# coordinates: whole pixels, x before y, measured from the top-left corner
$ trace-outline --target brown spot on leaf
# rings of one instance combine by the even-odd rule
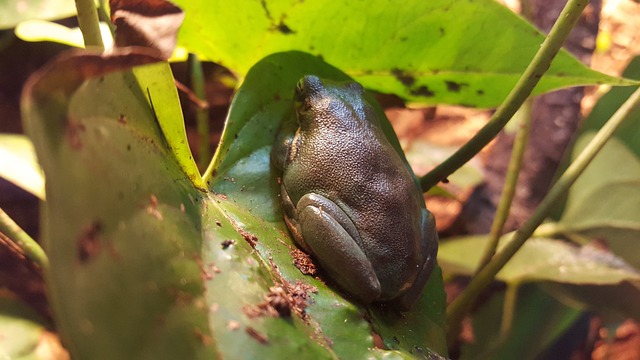
[[[123,124],[121,125],[126,125],[127,123],[127,119],[125,115],[124,114],[120,114],[119,118],[118,119],[118,123]]]
[[[81,263],[86,263],[94,258],[101,252],[102,246],[100,238],[100,234],[102,230],[102,224],[96,221],[91,224],[82,232],[77,241],[77,256]]]
[[[316,275],[317,271],[316,267],[309,255],[298,249],[295,249],[289,252],[293,259],[293,263],[300,271],[302,273],[306,275]]]
[[[213,264],[209,264],[206,268],[201,269],[202,271],[202,278],[205,280],[212,280],[215,278],[216,274],[218,274],[222,272],[218,267]]]
[[[395,68],[391,70],[392,75],[397,79],[404,85],[408,87],[411,87],[415,82],[415,77],[412,76],[407,74],[402,70],[397,68]]]
[[[283,34],[288,35],[295,33],[295,31],[294,31],[281,19],[279,24],[277,25],[276,29]]]
[[[429,97],[432,97],[436,94],[428,88],[429,87],[423,85],[417,88],[411,89],[410,92],[413,95]]]
[[[86,130],[85,125],[81,123],[73,121],[70,118],[66,125],[65,134],[66,139],[72,149],[77,150],[82,149],[83,145],[81,138],[81,134]]]
[[[455,92],[457,92],[456,93],[460,91],[462,87],[465,87],[469,85],[466,83],[460,83],[452,81],[445,81],[446,86],[448,91]]]

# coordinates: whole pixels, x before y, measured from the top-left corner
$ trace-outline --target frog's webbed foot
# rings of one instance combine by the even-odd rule
[[[311,193],[302,197],[296,207],[298,211],[298,225],[305,242],[322,267],[339,286],[358,299],[367,303],[375,300],[380,296],[381,288],[376,274],[371,263],[361,248],[358,241],[359,237],[356,227],[348,216],[337,204],[323,196]]]

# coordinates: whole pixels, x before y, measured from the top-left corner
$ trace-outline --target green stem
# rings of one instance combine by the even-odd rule
[[[529,98],[520,110],[520,121],[519,126],[514,143],[510,161],[506,175],[505,183],[491,228],[489,242],[476,271],[480,271],[491,259],[495,253],[507,219],[515,193],[519,175],[521,170],[530,132],[532,118],[531,113],[532,102]]]
[[[104,47],[100,30],[98,15],[97,9],[94,0],[76,0],[76,5],[78,22],[84,38],[85,48],[93,47],[103,51]]]
[[[38,243],[32,238],[16,223],[12,219],[5,211],[0,208],[0,233],[2,233],[25,254],[24,255],[45,270],[48,266],[48,259],[45,253]]]
[[[500,340],[505,341],[510,332],[512,327],[515,315],[517,300],[517,296],[520,284],[516,282],[507,286],[504,297],[503,311],[500,330]]]
[[[196,104],[195,112],[197,131],[199,140],[198,153],[198,166],[201,170],[206,168],[210,161],[211,153],[209,138],[210,134],[209,121],[209,112],[208,106],[204,108]],[[201,100],[206,101],[205,84],[202,65],[196,54],[189,54],[188,60],[190,72],[190,78],[191,88],[194,94]]]
[[[549,67],[552,61],[588,3],[588,0],[569,0],[562,11],[553,27],[536,54],[516,84],[503,103],[496,111],[488,123],[469,141],[450,157],[420,179],[421,188],[426,192],[462,166],[478,153],[496,136],[531,93]]]
[[[495,276],[513,256],[547,216],[555,205],[566,193],[579,176],[602,148],[614,132],[636,106],[640,106],[640,87],[629,98],[616,112],[598,132],[553,186],[529,219],[515,233],[512,239],[471,281],[465,289],[447,308],[447,337],[451,343],[457,336],[457,330],[461,321],[474,304],[477,297],[493,280]]]

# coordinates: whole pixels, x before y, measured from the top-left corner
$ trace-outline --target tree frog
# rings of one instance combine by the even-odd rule
[[[274,166],[282,172],[279,182],[284,219],[297,244],[319,262],[320,266],[340,288],[363,303],[380,302],[394,302],[399,309],[408,310],[421,294],[436,262],[438,239],[432,214],[426,209],[421,191],[409,167],[381,130],[380,121],[362,86],[356,82],[336,83],[309,75],[298,81],[294,96],[297,130],[286,132],[280,131],[279,140],[273,148],[271,156]]]

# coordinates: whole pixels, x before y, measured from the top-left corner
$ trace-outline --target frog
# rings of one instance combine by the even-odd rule
[[[273,165],[279,172],[280,198],[284,221],[297,245],[319,263],[320,267],[338,287],[361,303],[392,303],[401,310],[409,310],[422,293],[436,262],[438,239],[434,217],[426,208],[422,191],[410,167],[397,147],[393,146],[381,128],[381,111],[376,111],[373,98],[368,95],[362,85],[354,81],[338,82],[306,74],[295,87],[291,122],[279,130],[278,139],[270,152]]]

